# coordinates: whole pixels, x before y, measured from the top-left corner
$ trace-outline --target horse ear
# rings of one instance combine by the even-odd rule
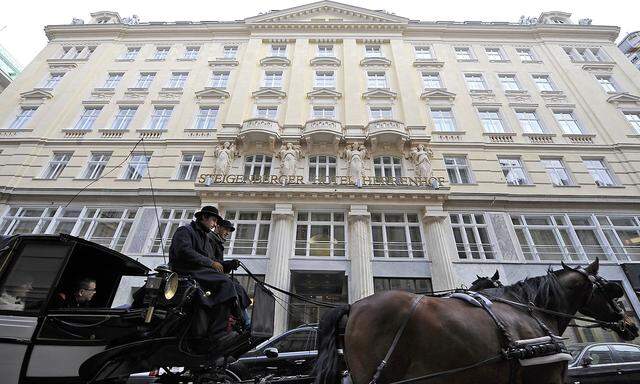
[[[478,275],[476,275],[477,277],[477,279],[481,279],[482,278]]]
[[[586,272],[592,275],[596,275],[598,274],[599,266],[599,259],[597,256],[594,262],[593,262],[588,266],[585,269]]]
[[[564,270],[570,271],[574,271],[572,270],[574,269],[568,266],[562,261],[561,260],[561,264]]]
[[[500,279],[499,271],[497,269],[496,271],[492,277],[491,280],[496,281]]]

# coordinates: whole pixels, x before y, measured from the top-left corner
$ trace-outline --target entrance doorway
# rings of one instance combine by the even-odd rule
[[[343,272],[292,272],[291,279],[291,291],[299,295],[316,300],[336,304],[348,304],[348,287],[347,278]],[[330,308],[322,307],[304,302],[291,297],[289,305],[289,312],[288,325],[289,329],[305,324],[318,323],[320,319]]]

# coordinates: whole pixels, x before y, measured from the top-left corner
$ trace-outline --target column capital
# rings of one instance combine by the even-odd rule
[[[272,217],[286,218],[290,217],[292,218],[294,214],[292,204],[277,204],[276,203],[275,208],[272,212]]]
[[[422,218],[423,223],[427,224],[438,221],[444,220],[448,218],[449,214],[442,209],[442,207],[425,207],[422,211],[422,215],[421,220]]]
[[[367,206],[365,205],[351,205],[350,210],[347,215],[349,221],[364,220],[368,220],[371,215],[369,211],[368,213]]]

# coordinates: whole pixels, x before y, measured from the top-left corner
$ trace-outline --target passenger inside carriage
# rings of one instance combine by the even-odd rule
[[[76,281],[72,290],[64,292],[57,292],[54,297],[51,304],[52,308],[85,308],[92,307],[94,303],[93,300],[97,290],[96,280],[92,278],[83,278]]]
[[[7,310],[22,311],[34,305],[28,301],[29,294],[33,289],[33,277],[25,274],[18,274],[13,281],[6,283],[0,295],[0,310]]]

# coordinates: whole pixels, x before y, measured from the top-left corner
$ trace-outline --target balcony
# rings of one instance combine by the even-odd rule
[[[486,140],[490,143],[514,143],[514,138],[517,134],[513,132],[486,132],[482,134],[488,139]]]
[[[394,120],[388,119],[372,120],[367,126],[367,137],[374,146],[379,145],[393,145],[402,147],[407,139],[408,141],[409,135],[404,123]]]
[[[280,137],[282,129],[277,121],[266,118],[262,118],[261,117],[249,119],[244,121],[240,130],[240,136],[243,141],[254,142],[262,142],[260,141],[272,142]]]
[[[302,138],[310,144],[337,144],[343,138],[343,131],[342,124],[336,120],[325,118],[320,118],[307,121],[304,127]]]

